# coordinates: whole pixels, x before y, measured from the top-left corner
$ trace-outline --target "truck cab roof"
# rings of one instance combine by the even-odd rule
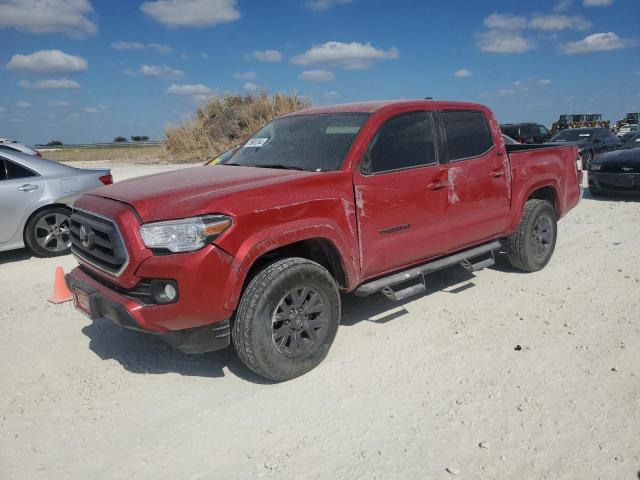
[[[437,100],[414,99],[416,100],[391,100],[349,103],[318,107],[314,107],[290,113],[284,116],[306,115],[311,114],[344,113],[374,113],[401,108],[414,108],[418,109],[426,107],[432,108],[447,107],[456,107],[460,109],[471,110],[486,110],[485,106],[480,104],[464,102]]]

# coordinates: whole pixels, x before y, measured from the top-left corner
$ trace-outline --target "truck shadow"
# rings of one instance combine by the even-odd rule
[[[152,335],[121,328],[106,320],[97,320],[82,329],[83,334],[89,338],[89,348],[103,360],[116,360],[126,371],[137,374],[156,374],[175,373],[185,376],[192,376],[216,378],[221,378],[225,376],[225,367],[236,376],[253,383],[262,384],[274,383],[257,375],[243,365],[232,347],[219,351],[195,355],[185,354],[174,348]]]
[[[89,349],[103,360],[115,360],[127,371],[136,374],[158,374],[175,373],[185,376],[223,378],[229,372],[244,380],[257,384],[268,385],[274,383],[250,371],[240,360],[232,347],[214,352],[196,355],[187,355],[173,348],[154,336],[139,332],[123,329],[106,320],[97,320],[81,329],[89,339]],[[341,326],[352,326],[364,321],[379,323],[385,323],[403,316],[406,312],[404,305],[438,291],[446,291],[453,294],[462,292],[475,285],[470,281],[476,276],[460,267],[456,266],[427,276],[427,290],[423,294],[408,298],[400,302],[392,302],[380,293],[365,297],[356,297],[352,295],[343,295]]]
[[[354,295],[342,295],[342,313],[341,326],[352,326],[362,321],[368,321],[376,323],[387,323],[408,313],[404,306],[406,304],[439,291],[455,294],[460,293],[474,286],[473,280],[476,276],[459,266],[454,266],[426,276],[426,291],[422,294],[407,298],[398,302],[391,301],[381,293],[374,294],[366,297],[358,297]]]

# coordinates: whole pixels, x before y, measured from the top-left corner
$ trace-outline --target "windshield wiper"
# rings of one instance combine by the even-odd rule
[[[259,168],[264,168],[283,169],[294,170],[305,171],[309,171],[301,167],[281,164],[252,164],[250,165],[245,165],[247,166]]]

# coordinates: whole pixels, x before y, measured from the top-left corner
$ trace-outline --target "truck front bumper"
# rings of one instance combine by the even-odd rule
[[[121,291],[115,290],[78,267],[65,277],[68,286],[74,294],[75,307],[93,320],[107,319],[124,328],[144,332],[158,337],[185,353],[190,354],[209,352],[225,348],[230,345],[230,323],[228,318],[203,325],[184,329],[170,330],[149,319],[156,320],[163,315],[163,311],[170,316],[175,309],[176,304],[166,305],[147,305]],[[82,295],[85,308],[79,308],[78,295]]]

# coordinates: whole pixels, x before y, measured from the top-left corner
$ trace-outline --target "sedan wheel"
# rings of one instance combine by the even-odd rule
[[[55,208],[47,209],[40,212],[29,220],[25,233],[25,243],[36,255],[48,257],[69,254],[71,243],[71,238],[69,225],[70,221],[70,212],[63,208],[57,207]]]

